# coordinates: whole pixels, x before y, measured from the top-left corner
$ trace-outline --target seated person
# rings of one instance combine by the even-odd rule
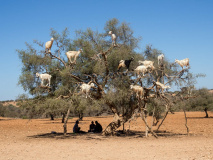
[[[101,124],[96,121],[95,122],[96,125],[95,126],[94,132],[97,133],[101,133],[102,132],[102,128]]]
[[[93,132],[95,128],[95,125],[93,121],[92,121],[89,128],[88,132]]]
[[[79,121],[77,120],[73,128],[73,133],[80,133],[80,127],[78,127]]]

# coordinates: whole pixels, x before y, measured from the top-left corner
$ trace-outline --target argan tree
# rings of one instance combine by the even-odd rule
[[[29,110],[33,113],[40,112],[47,114],[52,114],[57,115],[66,112],[66,118],[64,126],[64,133],[66,133],[66,124],[70,113],[81,113],[93,110],[101,110],[102,107],[107,105],[114,115],[114,119],[106,128],[103,132],[104,135],[110,135],[115,133],[115,130],[131,119],[134,115],[136,110],[140,112],[147,129],[147,134],[149,130],[153,135],[157,137],[156,133],[154,133],[151,126],[149,126],[146,120],[147,114],[147,106],[151,103],[153,99],[158,100],[158,106],[154,106],[154,111],[156,107],[162,107],[165,112],[164,117],[158,128],[158,130],[172,106],[173,96],[157,84],[159,82],[166,86],[171,85],[184,86],[190,73],[188,68],[181,69],[175,64],[168,61],[165,56],[163,63],[158,64],[157,58],[162,52],[147,45],[145,53],[138,53],[140,37],[136,38],[129,25],[125,22],[121,23],[115,18],[106,22],[104,29],[101,33],[93,30],[89,28],[85,31],[77,30],[75,39],[70,39],[68,30],[66,29],[60,34],[52,28],[50,36],[54,38],[53,45],[51,51],[45,52],[44,43],[35,40],[33,45],[26,43],[27,50],[17,50],[20,58],[23,64],[22,73],[19,79],[19,84],[34,97],[31,101],[35,101],[33,110]],[[154,62],[154,68],[148,68],[144,76],[135,74],[134,69],[139,65],[137,60],[149,60]],[[36,76],[36,72],[43,73],[47,73],[52,76],[51,81],[51,86],[41,86],[40,81]],[[67,58],[65,53],[68,51],[78,51],[80,48],[84,51],[78,55],[75,63],[71,63]],[[134,58],[127,72],[125,67],[121,68],[119,72],[117,70],[118,65],[121,60],[126,60]],[[130,85],[140,85],[143,89],[143,96],[139,97],[130,90]],[[90,84],[94,84],[89,91],[87,99],[85,94],[81,89],[82,84]],[[112,43],[111,37],[109,31],[116,35],[116,43]],[[28,105],[28,101],[23,101],[23,105],[33,106]]]

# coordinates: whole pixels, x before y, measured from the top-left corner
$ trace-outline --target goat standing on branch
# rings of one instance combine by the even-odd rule
[[[142,87],[138,85],[130,85],[130,89],[133,90],[134,93],[136,93],[136,97],[139,98],[143,98],[144,96],[144,91],[143,87]]]
[[[41,80],[41,86],[44,86],[44,81],[47,80],[48,80],[48,82],[46,86],[50,86],[51,78],[52,76],[48,74],[42,74],[36,73],[36,77],[39,77]]]
[[[116,38],[117,38],[115,34],[112,33],[112,31],[108,31],[110,32],[107,34],[111,35],[112,42],[113,46],[116,46]]]
[[[67,57],[69,61],[71,64],[74,63],[76,63],[76,60],[79,55],[79,54],[84,50],[80,49],[77,51],[70,51],[66,52]],[[72,62],[72,58],[74,57],[74,61]]]
[[[164,56],[163,54],[162,54],[158,56],[158,65],[163,64]]]
[[[139,77],[140,77],[140,73],[144,74],[143,75],[144,77],[146,72],[147,73],[148,72],[148,68],[152,68],[151,67],[150,65],[146,66],[145,65],[141,65],[139,66],[134,70],[138,76]]]
[[[157,89],[157,86],[160,90],[161,89],[163,95],[164,88],[165,89],[170,89],[171,87],[170,86],[166,86],[166,85],[159,82],[155,82],[156,86]]]
[[[50,52],[54,39],[55,38],[51,38],[51,40],[45,43],[45,51],[46,53],[50,53],[51,51]]]
[[[156,82],[156,85],[159,86],[164,89],[170,89],[172,87],[168,86],[167,86],[159,82]]]
[[[182,70],[184,66],[189,67],[189,58],[184,58],[186,59],[180,60],[175,59],[175,63],[179,64],[182,68]]]
[[[150,66],[153,71],[155,69],[154,64],[154,63],[155,62],[146,60],[144,61],[139,61],[141,60],[138,61],[139,65],[143,65],[142,64],[145,66]]]
[[[120,60],[117,70],[118,72],[120,69],[120,68],[124,67],[122,68],[126,67],[127,69],[126,73],[129,69],[129,67],[132,60],[133,62],[134,58],[132,57],[131,59],[127,60]]]
[[[86,94],[86,99],[90,91],[91,87],[94,87],[94,83],[88,84],[84,83],[79,87],[81,88],[81,92]]]

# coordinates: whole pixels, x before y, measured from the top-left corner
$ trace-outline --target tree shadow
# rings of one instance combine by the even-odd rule
[[[121,133],[124,131],[118,131],[117,136],[122,137],[128,137],[141,138],[145,137],[145,131],[128,131],[130,130],[126,131],[126,133]],[[157,135],[159,137],[171,137],[182,136],[186,136],[187,134],[176,133],[172,132],[164,131],[159,130],[161,131],[154,131]],[[150,135],[151,135],[150,131],[149,134]]]
[[[27,137],[32,138],[45,138],[50,139],[48,138],[55,139],[71,139],[69,138],[75,139],[79,137],[81,137],[85,135],[87,133],[77,133],[79,134],[75,133],[67,133],[65,136],[64,133],[59,133],[52,131],[51,133],[47,133],[35,135],[29,136]]]
[[[213,117],[209,116],[208,118],[206,117],[187,117],[187,119],[212,119]]]
[[[178,133],[170,132],[163,130],[158,130],[160,131],[155,132],[157,131],[153,131],[157,134],[158,137],[172,137],[183,136],[187,136],[187,134],[185,133]]]
[[[111,138],[119,137],[124,138],[144,138],[145,136],[145,132],[143,131],[135,131],[127,130],[129,131],[117,130],[113,136],[103,136],[102,133],[94,133],[90,132],[80,133],[67,133],[65,136],[64,133],[58,133],[53,131],[50,133],[39,134],[37,135],[28,136],[28,138],[39,138],[56,139],[76,139],[93,140],[105,140]],[[165,131],[157,131],[159,132],[154,132],[156,133],[158,137],[173,137],[182,136],[186,136],[187,134],[176,133]],[[148,134],[151,135],[151,133]]]
[[[11,118],[12,119],[0,119],[0,121],[4,121],[15,120]]]
[[[46,121],[48,122],[44,123],[45,124],[64,124],[60,121]],[[79,120],[80,124],[85,122],[85,123],[89,121],[90,122],[92,121],[90,120],[80,120],[80,122]],[[67,124],[75,124],[76,123],[76,119],[75,121],[68,121]]]
[[[109,116],[112,116],[110,115],[108,116],[102,116],[98,117],[100,116],[92,117],[98,119],[105,118],[109,118]],[[113,119],[113,116],[112,117]]]
[[[42,124],[64,124],[64,123],[56,121],[57,122],[48,122]],[[71,122],[67,122],[67,124],[75,124],[75,121]]]

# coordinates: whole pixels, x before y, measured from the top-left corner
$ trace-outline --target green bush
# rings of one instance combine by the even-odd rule
[[[0,116],[4,117],[19,118],[22,116],[22,112],[21,109],[10,104],[11,105],[5,106],[2,104],[0,104]]]

